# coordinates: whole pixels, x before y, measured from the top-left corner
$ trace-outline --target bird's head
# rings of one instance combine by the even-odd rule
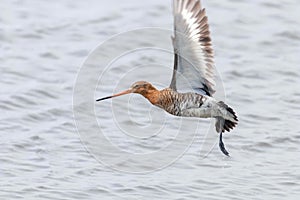
[[[132,93],[137,93],[143,95],[144,95],[152,91],[156,91],[156,88],[152,86],[153,85],[148,82],[144,81],[138,81],[131,85],[130,90],[131,88]]]
[[[100,101],[108,99],[119,96],[125,95],[131,93],[137,93],[142,95],[147,98],[148,97],[146,96],[152,92],[154,92],[158,90],[148,82],[144,81],[138,81],[131,85],[131,87],[129,89],[119,93],[115,94],[111,96],[106,97],[98,99],[97,101]]]

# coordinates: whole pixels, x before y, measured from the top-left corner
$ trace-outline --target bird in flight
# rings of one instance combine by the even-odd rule
[[[150,103],[158,107],[175,116],[203,118],[216,118],[215,129],[219,134],[219,145],[220,149],[225,155],[230,156],[222,140],[222,134],[226,131],[228,132],[237,125],[238,119],[233,109],[223,102],[212,97],[215,92],[215,70],[214,57],[208,22],[205,9],[202,6],[200,0],[173,0],[174,28],[174,35],[172,39],[174,50],[174,66],[172,79],[169,87],[162,90],[157,90],[151,83],[143,81],[135,82],[129,89],[114,95],[98,99],[97,101],[101,101],[107,99],[127,94],[134,93],[140,94],[150,101]],[[189,87],[184,89],[188,89],[191,91],[182,93],[178,89],[185,85],[184,81],[188,81]]]

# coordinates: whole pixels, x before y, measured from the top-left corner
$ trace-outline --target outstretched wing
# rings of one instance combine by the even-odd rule
[[[215,82],[214,80],[215,72],[213,51],[211,41],[209,27],[205,9],[202,9],[200,0],[173,0],[174,18],[174,37],[172,37],[174,49],[174,68],[173,75],[170,87],[175,90],[179,89],[182,83],[187,81],[194,91],[206,94],[210,96],[214,94],[215,90],[214,89]]]

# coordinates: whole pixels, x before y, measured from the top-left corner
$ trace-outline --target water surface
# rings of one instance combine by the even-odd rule
[[[216,55],[216,64],[224,84],[227,102],[237,110],[240,121],[239,126],[224,139],[232,157],[224,157],[216,146],[206,159],[200,159],[199,154],[201,143],[199,138],[184,155],[173,164],[163,169],[151,173],[135,174],[115,171],[103,165],[87,152],[77,133],[73,116],[72,104],[74,84],[81,65],[92,49],[115,34],[138,28],[153,27],[172,28],[171,1],[139,1],[135,0],[119,1],[115,0],[107,1],[99,0],[79,1],[16,1],[2,0],[0,7],[0,49],[1,91],[0,106],[2,113],[0,117],[0,161],[0,199],[173,199],[298,199],[300,195],[300,171],[299,150],[300,129],[298,125],[300,117],[299,66],[300,39],[299,4],[296,0],[285,0],[280,2],[255,0],[250,2],[231,0],[220,1],[212,0],[203,2],[208,13]],[[171,142],[177,128],[171,122],[175,119],[162,112],[161,116],[170,120],[165,134],[153,139],[153,146],[146,142],[138,144],[125,139],[124,134],[118,134],[118,129],[110,118],[111,112],[110,102],[106,102],[99,107],[98,120],[105,122],[102,128],[105,133],[112,133],[111,138],[121,148],[127,148],[129,152],[155,150],[162,144]],[[139,110],[143,113],[153,108],[143,99],[138,97],[127,97],[131,99],[128,104],[122,105],[122,100],[116,100],[120,107],[129,105],[133,120],[128,119],[126,115],[119,116],[124,126],[132,126],[132,120],[146,126],[149,119],[140,115]],[[155,51],[146,55],[142,53],[126,59],[128,64],[137,65],[145,60],[156,62]],[[121,77],[119,72],[127,71],[121,64],[118,73],[112,73],[111,83],[106,83],[108,87]],[[161,77],[161,83],[168,83],[168,74]],[[137,79],[150,77],[139,71]],[[99,90],[99,95],[107,95],[111,88],[106,91]],[[166,56],[164,62],[171,62],[171,57]],[[206,120],[199,123],[205,126]]]

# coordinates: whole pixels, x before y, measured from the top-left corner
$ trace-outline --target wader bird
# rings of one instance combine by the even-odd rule
[[[214,59],[207,16],[204,8],[202,8],[200,0],[173,0],[174,28],[174,35],[172,39],[174,50],[174,67],[172,80],[169,88],[161,90],[157,90],[154,86],[147,82],[143,81],[139,81],[135,83],[127,90],[117,94],[96,100],[101,101],[107,99],[131,93],[136,93],[140,94],[150,101],[154,105],[175,116],[206,118],[215,118],[216,122],[215,126],[216,130],[219,134],[219,146],[221,150],[225,155],[230,156],[222,141],[222,133],[229,131],[237,125],[238,121],[237,117],[233,109],[221,101],[216,100],[212,96],[215,92],[214,87],[215,83],[214,79],[215,73]],[[185,84],[179,75],[186,78],[191,88],[191,92],[187,93],[179,93],[176,89]]]

